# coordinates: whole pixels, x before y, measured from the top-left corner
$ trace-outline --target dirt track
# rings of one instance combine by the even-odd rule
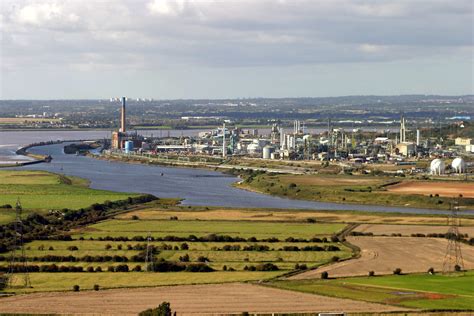
[[[371,224],[361,224],[353,231],[366,233],[370,232],[376,235],[380,235],[401,234],[408,237],[412,234],[421,233],[421,234],[440,233],[447,233],[449,228],[448,226],[439,226],[417,225],[395,225],[381,224],[377,225]],[[474,226],[460,226],[459,229],[460,233],[467,234],[471,237],[474,237]]]
[[[458,197],[460,193],[467,198],[474,198],[474,183],[470,183],[454,181],[448,182],[413,182],[407,181],[391,186],[387,186],[388,192],[397,193],[428,195],[433,194],[431,195],[439,194],[440,196],[453,197]]]
[[[249,284],[234,283],[235,284],[182,286],[132,289],[123,289],[107,290],[96,292],[91,291],[76,293],[71,292],[59,293],[48,293],[24,295],[10,298],[0,299],[0,312],[17,313],[42,313],[132,315],[151,307],[155,307],[164,301],[170,301],[173,311],[177,311],[178,315],[193,314],[213,314],[251,312],[288,312],[351,311],[387,311],[400,310],[400,308],[385,305],[334,298],[289,291]]]
[[[442,269],[447,243],[447,239],[437,238],[388,237],[348,237],[347,240],[361,249],[361,258],[341,262],[293,276],[289,279],[304,279],[319,278],[322,272],[327,271],[330,277],[352,276],[367,275],[369,271],[374,271],[376,275],[387,274],[392,274],[394,269],[401,268],[403,272],[409,273],[418,272],[426,272],[431,266],[437,271],[443,270]],[[474,247],[462,244],[462,251],[465,269],[474,269]]]

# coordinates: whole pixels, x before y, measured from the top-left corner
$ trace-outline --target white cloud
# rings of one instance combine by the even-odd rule
[[[62,12],[62,7],[55,3],[37,3],[24,6],[17,13],[16,18],[19,23],[36,25],[40,25],[44,23],[52,20],[61,16]]]

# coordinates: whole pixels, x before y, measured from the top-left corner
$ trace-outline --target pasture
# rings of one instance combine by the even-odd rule
[[[10,222],[14,217],[14,206],[19,198],[23,209],[26,214],[33,212],[43,213],[51,209],[59,210],[64,208],[73,209],[78,209],[87,207],[95,203],[102,203],[108,200],[112,201],[125,199],[130,196],[139,196],[136,194],[120,193],[101,190],[96,190],[88,188],[88,182],[82,179],[60,175],[42,171],[12,170],[0,170],[0,206],[11,205],[12,209],[4,208],[0,208],[0,224]]]
[[[344,228],[346,224],[336,223],[302,223],[268,222],[228,221],[222,220],[205,221],[197,220],[191,221],[179,220],[175,221],[167,220],[122,220],[115,219],[95,224],[94,224],[77,233],[84,238],[106,236],[135,236],[137,235],[146,236],[148,232],[153,236],[164,236],[168,235],[181,236],[188,236],[192,234],[198,236],[213,234],[237,236],[247,238],[251,237],[262,238],[276,237],[282,239],[289,237],[300,238],[311,238],[315,236],[331,236]]]
[[[444,275],[440,274],[430,275],[428,273],[420,274],[362,277],[321,280],[294,280],[276,281],[269,283],[276,287],[309,293],[320,294],[342,298],[347,298],[364,301],[381,303],[419,309],[474,310],[474,292],[471,287],[474,282],[474,271],[453,275]]]

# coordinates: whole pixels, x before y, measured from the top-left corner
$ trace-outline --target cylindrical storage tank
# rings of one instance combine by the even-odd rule
[[[274,148],[271,146],[265,146],[263,149],[263,156],[262,154],[263,159],[271,159],[271,153],[274,152]]]
[[[431,162],[430,167],[430,173],[434,175],[437,175],[444,174],[445,168],[445,163],[440,159],[435,159]]]
[[[125,153],[129,153],[129,152],[133,151],[134,147],[133,141],[125,141],[124,145],[124,149]]]
[[[453,160],[451,165],[453,169],[454,169],[456,173],[464,173],[466,168],[466,166],[465,161],[460,157],[458,157]]]

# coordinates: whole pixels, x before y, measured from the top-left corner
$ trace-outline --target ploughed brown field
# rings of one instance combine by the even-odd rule
[[[403,308],[379,304],[342,299],[289,291],[249,284],[234,283],[233,284],[199,285],[130,289],[118,289],[101,291],[40,293],[0,299],[0,312],[9,313],[43,313],[78,314],[136,315],[141,311],[158,305],[164,301],[169,301],[173,310],[180,315],[195,314],[214,314],[252,312],[266,313],[303,312],[339,311],[352,312],[377,312],[399,310]]]
[[[361,249],[361,254],[360,258],[340,262],[296,275],[289,279],[306,279],[319,278],[322,272],[327,271],[330,277],[360,276],[367,275],[369,271],[374,271],[376,275],[391,274],[397,268],[401,268],[403,273],[425,272],[432,266],[437,272],[442,270],[443,263],[447,244],[447,240],[443,238],[424,238],[402,237],[347,237],[347,240]],[[463,244],[461,247],[464,260],[464,265],[465,269],[474,269],[474,247]]]
[[[404,236],[411,236],[411,234],[426,234],[424,235],[435,233],[447,233],[450,226],[444,226],[412,225],[396,225],[380,224],[376,225],[372,224],[362,224],[354,229],[355,232],[372,233],[375,235],[382,235],[401,234]],[[471,237],[474,237],[474,226],[459,226],[459,232],[463,234],[467,234]]]
[[[388,192],[400,194],[410,194],[431,195],[439,194],[439,196],[452,197],[457,197],[461,194],[466,198],[474,198],[474,183],[462,182],[454,181],[434,182],[426,181],[416,182],[406,181],[398,184],[387,187]]]

